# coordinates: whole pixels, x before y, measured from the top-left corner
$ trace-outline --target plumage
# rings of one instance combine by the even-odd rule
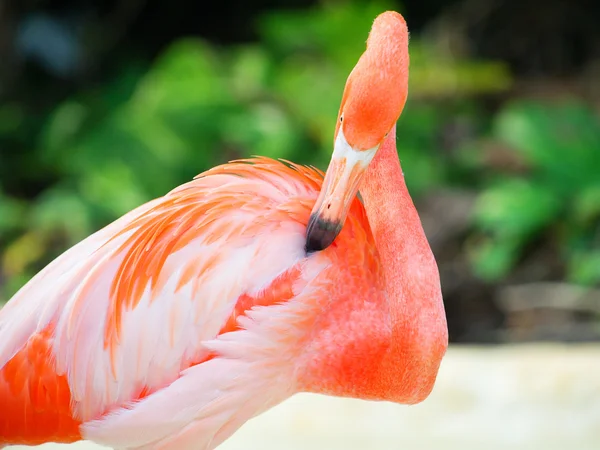
[[[72,400],[75,419],[64,423],[72,438],[79,438],[73,426],[119,408],[123,404],[146,396],[178,379],[181,371],[209,359],[212,350],[208,341],[239,328],[239,321],[253,306],[271,307],[293,300],[300,302],[317,287],[326,290],[330,282],[321,270],[332,263],[321,255],[306,256],[304,249],[305,228],[322,176],[318,171],[300,166],[291,166],[264,157],[219,166],[132,213],[82,242],[63,255],[13,298],[0,314],[0,364],[4,378],[2,388],[29,398],[32,411],[40,407],[39,421],[46,422],[47,410],[55,400],[37,400],[32,393],[45,387],[45,380],[62,387],[56,406],[68,412]],[[347,229],[347,239],[374,251],[373,241],[368,239],[368,223],[359,203]],[[13,420],[21,420],[7,408],[1,412],[4,426],[15,431]],[[54,356],[57,376],[52,377],[52,364],[38,365],[49,351]],[[352,271],[361,270],[361,259],[353,258]],[[272,314],[290,315],[298,312],[283,309]],[[27,429],[39,429],[33,415]],[[28,371],[14,365],[20,362],[32,366]],[[290,322],[285,322],[282,332],[290,333]],[[46,283],[35,289],[37,283],[51,280],[52,290]],[[309,305],[298,304],[300,314]],[[27,347],[14,356],[14,352],[27,343]],[[366,263],[373,265],[377,262],[372,256]],[[260,347],[255,350],[267,354],[269,350]],[[227,344],[212,342],[217,347]],[[200,376],[214,378],[204,372]]]
[[[300,391],[409,403],[421,402],[431,391],[448,340],[437,270],[416,212],[405,187],[395,148],[395,123],[407,97],[403,92],[373,123],[391,123],[381,129],[375,157],[361,187],[366,205],[359,201],[354,190],[364,173],[363,156],[330,167],[323,183],[323,173],[316,169],[260,157],[217,166],[173,191],[134,210],[65,252],[23,287],[0,312],[0,445],[89,440],[117,449],[213,449],[249,419]],[[346,166],[354,181],[337,201],[347,201],[349,205],[329,210],[338,212],[334,241],[321,251],[308,251],[311,231],[306,226],[330,209],[317,200],[339,185]],[[378,18],[380,31],[399,35],[397,48],[405,47],[406,24],[397,13],[386,13]],[[349,136],[359,136],[365,129],[356,126]],[[382,68],[395,77],[406,75]],[[353,152],[349,139],[343,150]]]

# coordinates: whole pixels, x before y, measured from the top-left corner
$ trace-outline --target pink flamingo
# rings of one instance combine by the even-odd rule
[[[332,159],[324,178],[318,170],[262,158],[234,162],[213,168],[166,195],[140,207],[68,250],[27,283],[0,312],[0,445],[89,440],[118,449],[214,449],[248,420],[300,391],[410,404],[422,401],[431,393],[447,343],[447,330],[437,267],[404,181],[395,145],[395,126],[406,101],[408,85],[408,30],[401,14],[386,11],[375,20],[365,51],[348,78],[339,113]],[[356,198],[359,185],[365,206]]]

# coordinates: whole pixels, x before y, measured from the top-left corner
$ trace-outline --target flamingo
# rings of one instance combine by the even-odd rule
[[[325,175],[317,169],[261,157],[236,161],[207,170],[192,181],[136,209],[66,251],[32,279],[0,310],[0,445],[89,440],[117,449],[214,449],[251,418],[300,392],[411,404],[423,401],[431,392],[447,345],[448,337],[437,266],[405,184],[396,149],[396,123],[404,107],[408,89],[408,30],[403,16],[390,10],[375,18],[365,50],[347,80],[337,120],[332,158]]]

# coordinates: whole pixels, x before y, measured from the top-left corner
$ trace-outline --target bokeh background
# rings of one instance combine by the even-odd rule
[[[225,0],[208,4],[193,0],[5,0],[0,5],[0,301],[6,301],[27,280],[62,251],[134,207],[164,193],[213,165],[240,157],[263,154],[326,168],[331,150],[334,123],[345,79],[361,52],[373,18],[387,8],[403,12],[411,30],[411,70],[409,102],[398,126],[398,147],[409,188],[418,207],[440,267],[452,342],[487,343],[535,340],[599,340],[600,329],[600,265],[600,5],[593,1],[416,0],[395,1]]]
[[[562,342],[600,341],[600,3],[592,0],[403,0],[272,0],[203,2],[195,0],[1,0],[0,5],[0,303],[9,299],[27,280],[62,251],[134,207],[164,193],[213,165],[237,158],[260,154],[327,168],[336,115],[345,79],[362,51],[373,17],[388,8],[403,12],[411,31],[410,99],[398,126],[398,147],[406,178],[440,267],[452,344],[499,344],[547,341]],[[515,360],[490,364],[506,370]],[[487,349],[470,361],[487,361]],[[519,400],[518,388],[505,390]]]

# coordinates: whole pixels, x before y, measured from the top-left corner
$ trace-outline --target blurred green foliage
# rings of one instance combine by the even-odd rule
[[[268,13],[259,22],[260,42],[221,48],[199,39],[184,39],[173,44],[153,64],[131,60],[112,81],[68,98],[43,119],[42,132],[30,138],[31,118],[24,117],[18,104],[0,105],[0,136],[34,140],[30,155],[12,166],[23,184],[34,178],[44,188],[33,198],[12,197],[0,192],[0,236],[1,262],[0,300],[9,298],[27,279],[65,249],[141,203],[161,195],[215,164],[255,154],[327,167],[336,117],[345,79],[362,51],[373,17],[388,8],[386,2],[330,2],[306,11]],[[489,123],[475,97],[480,94],[504,92],[513,82],[505,66],[499,62],[462,59],[443,52],[440,47],[412,35],[410,94],[406,110],[398,125],[398,146],[413,197],[454,184],[471,190],[485,184],[474,217],[475,233],[486,234],[472,249],[475,270],[484,278],[495,279],[510,271],[526,241],[542,229],[553,228],[559,235],[565,259],[569,261],[569,278],[579,282],[592,282],[600,278],[600,253],[591,246],[598,241],[599,137],[597,118],[576,104],[551,110],[536,104],[511,104]],[[507,144],[531,165],[531,173],[524,177],[494,172],[484,181],[476,161],[440,153],[440,134],[449,121],[464,116],[478,129]],[[0,157],[0,165],[7,167],[12,161]]]
[[[497,171],[489,175],[489,185],[480,194],[474,213],[475,226],[487,235],[472,250],[474,267],[481,276],[493,280],[502,278],[510,271],[527,243],[537,236],[550,233],[567,265],[567,280],[583,284],[594,284],[600,281],[600,122],[594,113],[580,104],[544,105],[537,103],[521,102],[507,105],[494,120],[492,134],[497,141],[506,144],[521,161],[525,169],[523,174],[513,174]]]

